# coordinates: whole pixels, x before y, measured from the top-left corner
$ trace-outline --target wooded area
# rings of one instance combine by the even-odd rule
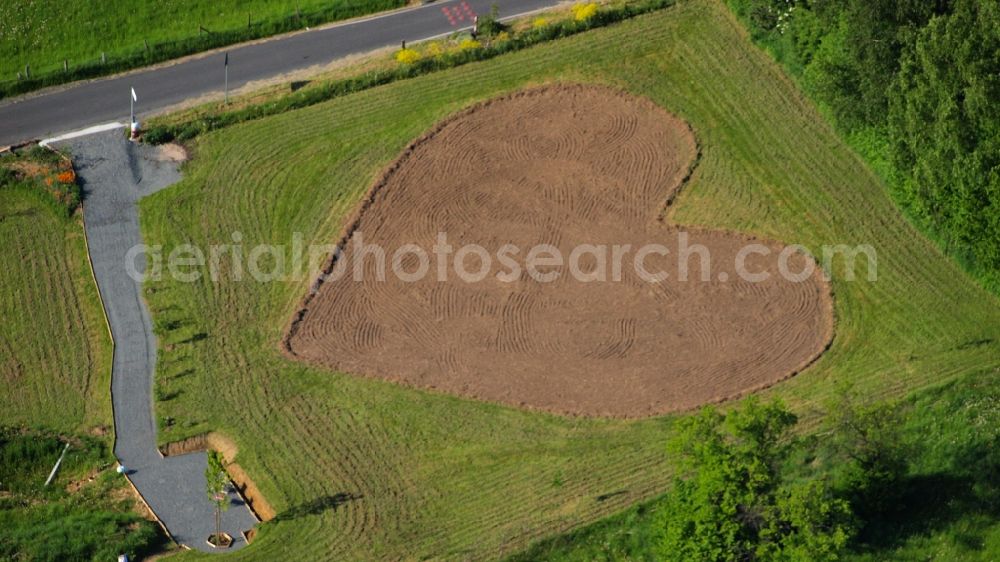
[[[731,0],[732,7],[749,23],[754,39],[768,47],[831,117],[838,127],[887,179],[895,198],[907,214],[993,292],[1000,290],[1000,106],[996,103],[1000,98],[1000,3],[972,0]]]

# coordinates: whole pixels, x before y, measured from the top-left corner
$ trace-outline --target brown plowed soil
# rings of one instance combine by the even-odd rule
[[[638,417],[685,409],[760,389],[792,375],[813,361],[828,346],[833,334],[831,294],[819,271],[797,283],[778,276],[779,244],[732,233],[670,226],[660,221],[664,208],[689,176],[699,151],[688,125],[648,101],[598,86],[555,86],[521,92],[478,105],[453,116],[410,145],[373,187],[339,242],[347,250],[327,267],[346,264],[348,274],[316,285],[292,321],[283,346],[290,355],[340,371],[517,406],[584,415]],[[522,265],[528,248],[551,243],[566,257],[580,244],[631,244],[632,252],[624,256],[621,282],[580,282],[563,267],[557,281],[542,283],[523,275],[511,283],[494,277],[510,269],[496,260],[497,249],[511,243],[522,250],[513,257]],[[353,241],[360,237],[391,252],[407,244],[417,244],[430,255],[430,273],[418,282],[403,282],[389,271],[385,281],[376,281],[375,260],[366,258],[364,282],[352,280]],[[433,247],[439,232],[445,232],[452,247],[479,243],[494,257],[488,277],[476,283],[462,282],[451,268],[446,282],[438,281]],[[699,257],[691,257],[689,280],[678,280],[678,238],[710,249],[711,281],[700,281]],[[654,284],[640,279],[632,265],[635,250],[652,242],[669,247],[670,256],[649,255],[645,269],[671,273],[667,280]],[[769,280],[752,284],[735,275],[735,254],[748,243],[764,244],[773,251],[769,256],[754,254],[745,262],[750,272],[770,272]],[[798,272],[813,259],[797,253],[789,261],[789,271]],[[584,272],[602,271],[595,256],[586,254],[580,263]],[[414,272],[420,263],[412,254],[402,261],[404,271]],[[465,260],[467,270],[478,271],[480,260],[473,254]]]

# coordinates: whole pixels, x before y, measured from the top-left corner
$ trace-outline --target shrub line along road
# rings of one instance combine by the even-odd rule
[[[174,64],[57,88],[0,102],[0,147],[110,121],[127,121],[129,114],[129,87],[135,87],[139,97],[137,114],[158,110],[209,93],[222,91],[224,82],[223,52],[195,56]],[[349,55],[362,53],[408,41],[419,40],[471,27],[471,20],[461,4],[466,3],[475,14],[489,13],[493,0],[447,0],[255,43],[229,47],[229,84],[231,91],[253,81],[271,78],[292,71],[328,63]],[[501,16],[507,18],[555,5],[558,0],[497,0]],[[450,19],[448,14],[457,14],[463,19]]]

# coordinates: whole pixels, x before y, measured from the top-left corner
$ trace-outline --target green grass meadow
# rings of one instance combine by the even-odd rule
[[[69,439],[70,444],[58,474],[49,486],[44,486],[50,470],[63,451],[64,440],[49,432],[0,429],[0,559],[16,561],[70,560],[115,560],[120,553],[127,553],[134,558],[137,554],[163,549],[167,540],[156,523],[144,519],[132,509],[134,500],[123,477],[114,471],[106,443],[91,437]]]
[[[83,229],[79,218],[66,218],[57,214],[48,194],[25,187],[10,188],[0,187],[0,319],[0,393],[3,397],[3,406],[0,410],[0,425],[40,427],[67,433],[88,431],[99,426],[110,429],[112,422],[110,389],[111,343],[87,256]]]
[[[0,398],[0,560],[109,560],[123,552],[136,553],[164,548],[165,538],[156,523],[144,520],[133,508],[134,499],[123,478],[113,470],[110,377],[112,346],[87,258],[83,228],[78,215],[66,217],[66,208],[40,187],[22,183],[0,187]],[[42,487],[66,442],[71,444],[57,476],[50,487]]]
[[[493,59],[368,90],[303,109],[206,134],[195,141],[183,182],[142,201],[141,219],[145,243],[165,246],[230,244],[238,231],[245,249],[261,243],[290,245],[297,231],[310,243],[330,243],[379,172],[412,140],[442,118],[473,103],[528,86],[554,82],[592,82],[615,86],[648,98],[690,122],[703,152],[691,182],[672,207],[672,220],[684,224],[728,228],[818,249],[823,244],[872,244],[878,253],[878,281],[846,280],[839,265],[834,272],[836,334],[831,349],[809,369],[763,394],[785,398],[810,428],[822,417],[822,404],[844,383],[873,398],[899,397],[977,372],[995,373],[1000,364],[1000,305],[901,217],[881,183],[770,58],[752,45],[742,27],[719,0],[692,0],[657,13]],[[262,526],[254,545],[231,555],[231,559],[495,559],[524,550],[537,541],[595,521],[665,492],[672,464],[664,448],[674,416],[634,421],[567,418],[518,410],[325,371],[289,361],[279,352],[279,339],[312,279],[265,283],[224,275],[219,282],[152,281],[145,289],[160,339],[156,406],[164,443],[212,430],[231,436],[239,446],[237,459],[280,515]]]

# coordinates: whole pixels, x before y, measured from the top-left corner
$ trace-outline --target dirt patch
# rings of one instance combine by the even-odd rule
[[[179,441],[171,442],[160,446],[159,451],[164,457],[177,456],[189,453],[204,451],[209,448],[208,441],[208,434],[203,434],[184,439]]]
[[[13,162],[8,166],[12,169],[19,172],[24,176],[29,177],[40,177],[52,173],[52,165],[44,164],[27,160],[22,160],[20,161]]]
[[[101,424],[91,428],[88,432],[91,436],[98,437],[104,437],[110,434],[110,429],[107,425]]]
[[[164,457],[181,455],[194,452],[206,451],[210,449],[218,451],[229,462],[235,458],[238,452],[236,444],[229,438],[219,433],[212,432],[193,436],[179,441],[170,442],[159,447],[159,451]]]
[[[68,482],[65,488],[68,493],[72,494],[76,493],[86,486],[94,482],[101,471],[95,468],[88,472],[88,474],[81,478]]]
[[[695,166],[699,150],[689,126],[650,102],[600,86],[554,86],[516,93],[463,110],[411,144],[374,185],[339,241],[345,253],[327,263],[327,271],[348,268],[338,280],[317,281],[290,324],[283,346],[288,355],[337,370],[506,404],[571,414],[636,417],[687,409],[760,389],[795,374],[818,357],[831,341],[833,330],[831,292],[818,269],[796,283],[778,274],[783,245],[734,233],[667,225],[660,218]],[[661,243],[671,253],[646,255],[645,271],[669,273],[668,279],[652,284],[633,266],[634,254],[625,254],[619,282],[609,264],[585,252],[577,263],[582,274],[604,273],[607,281],[583,281],[564,266],[556,280],[542,283],[522,272],[508,283],[495,276],[512,272],[495,254],[507,243],[521,249],[514,259],[524,266],[527,250],[544,243],[557,248],[565,259],[582,244],[638,248]],[[429,254],[431,273],[416,281],[405,281],[390,272],[379,282],[374,257],[363,259],[363,282],[354,279],[358,239],[393,252],[414,243]],[[454,249],[478,243],[494,258],[482,281],[460,281],[448,261],[446,282],[440,279],[433,249],[441,232]],[[750,243],[771,253],[748,253],[744,271],[769,274],[766,281],[748,282],[736,274],[736,255]],[[799,272],[815,263],[801,252],[786,256],[788,272]],[[400,262],[405,273],[420,270],[420,259],[411,252]],[[478,271],[482,261],[474,254],[465,261],[467,271]],[[680,280],[681,263],[688,264],[688,281]],[[701,264],[708,261],[710,274],[703,281]],[[699,258],[702,246],[710,259]]]
[[[154,155],[154,160],[165,162],[179,163],[188,160],[188,155],[186,149],[181,145],[173,143],[169,143],[157,146]]]
[[[253,481],[242,467],[236,463],[229,463],[226,468],[234,484],[254,514],[262,521],[268,521],[273,519],[276,515],[274,508],[269,504]]]

